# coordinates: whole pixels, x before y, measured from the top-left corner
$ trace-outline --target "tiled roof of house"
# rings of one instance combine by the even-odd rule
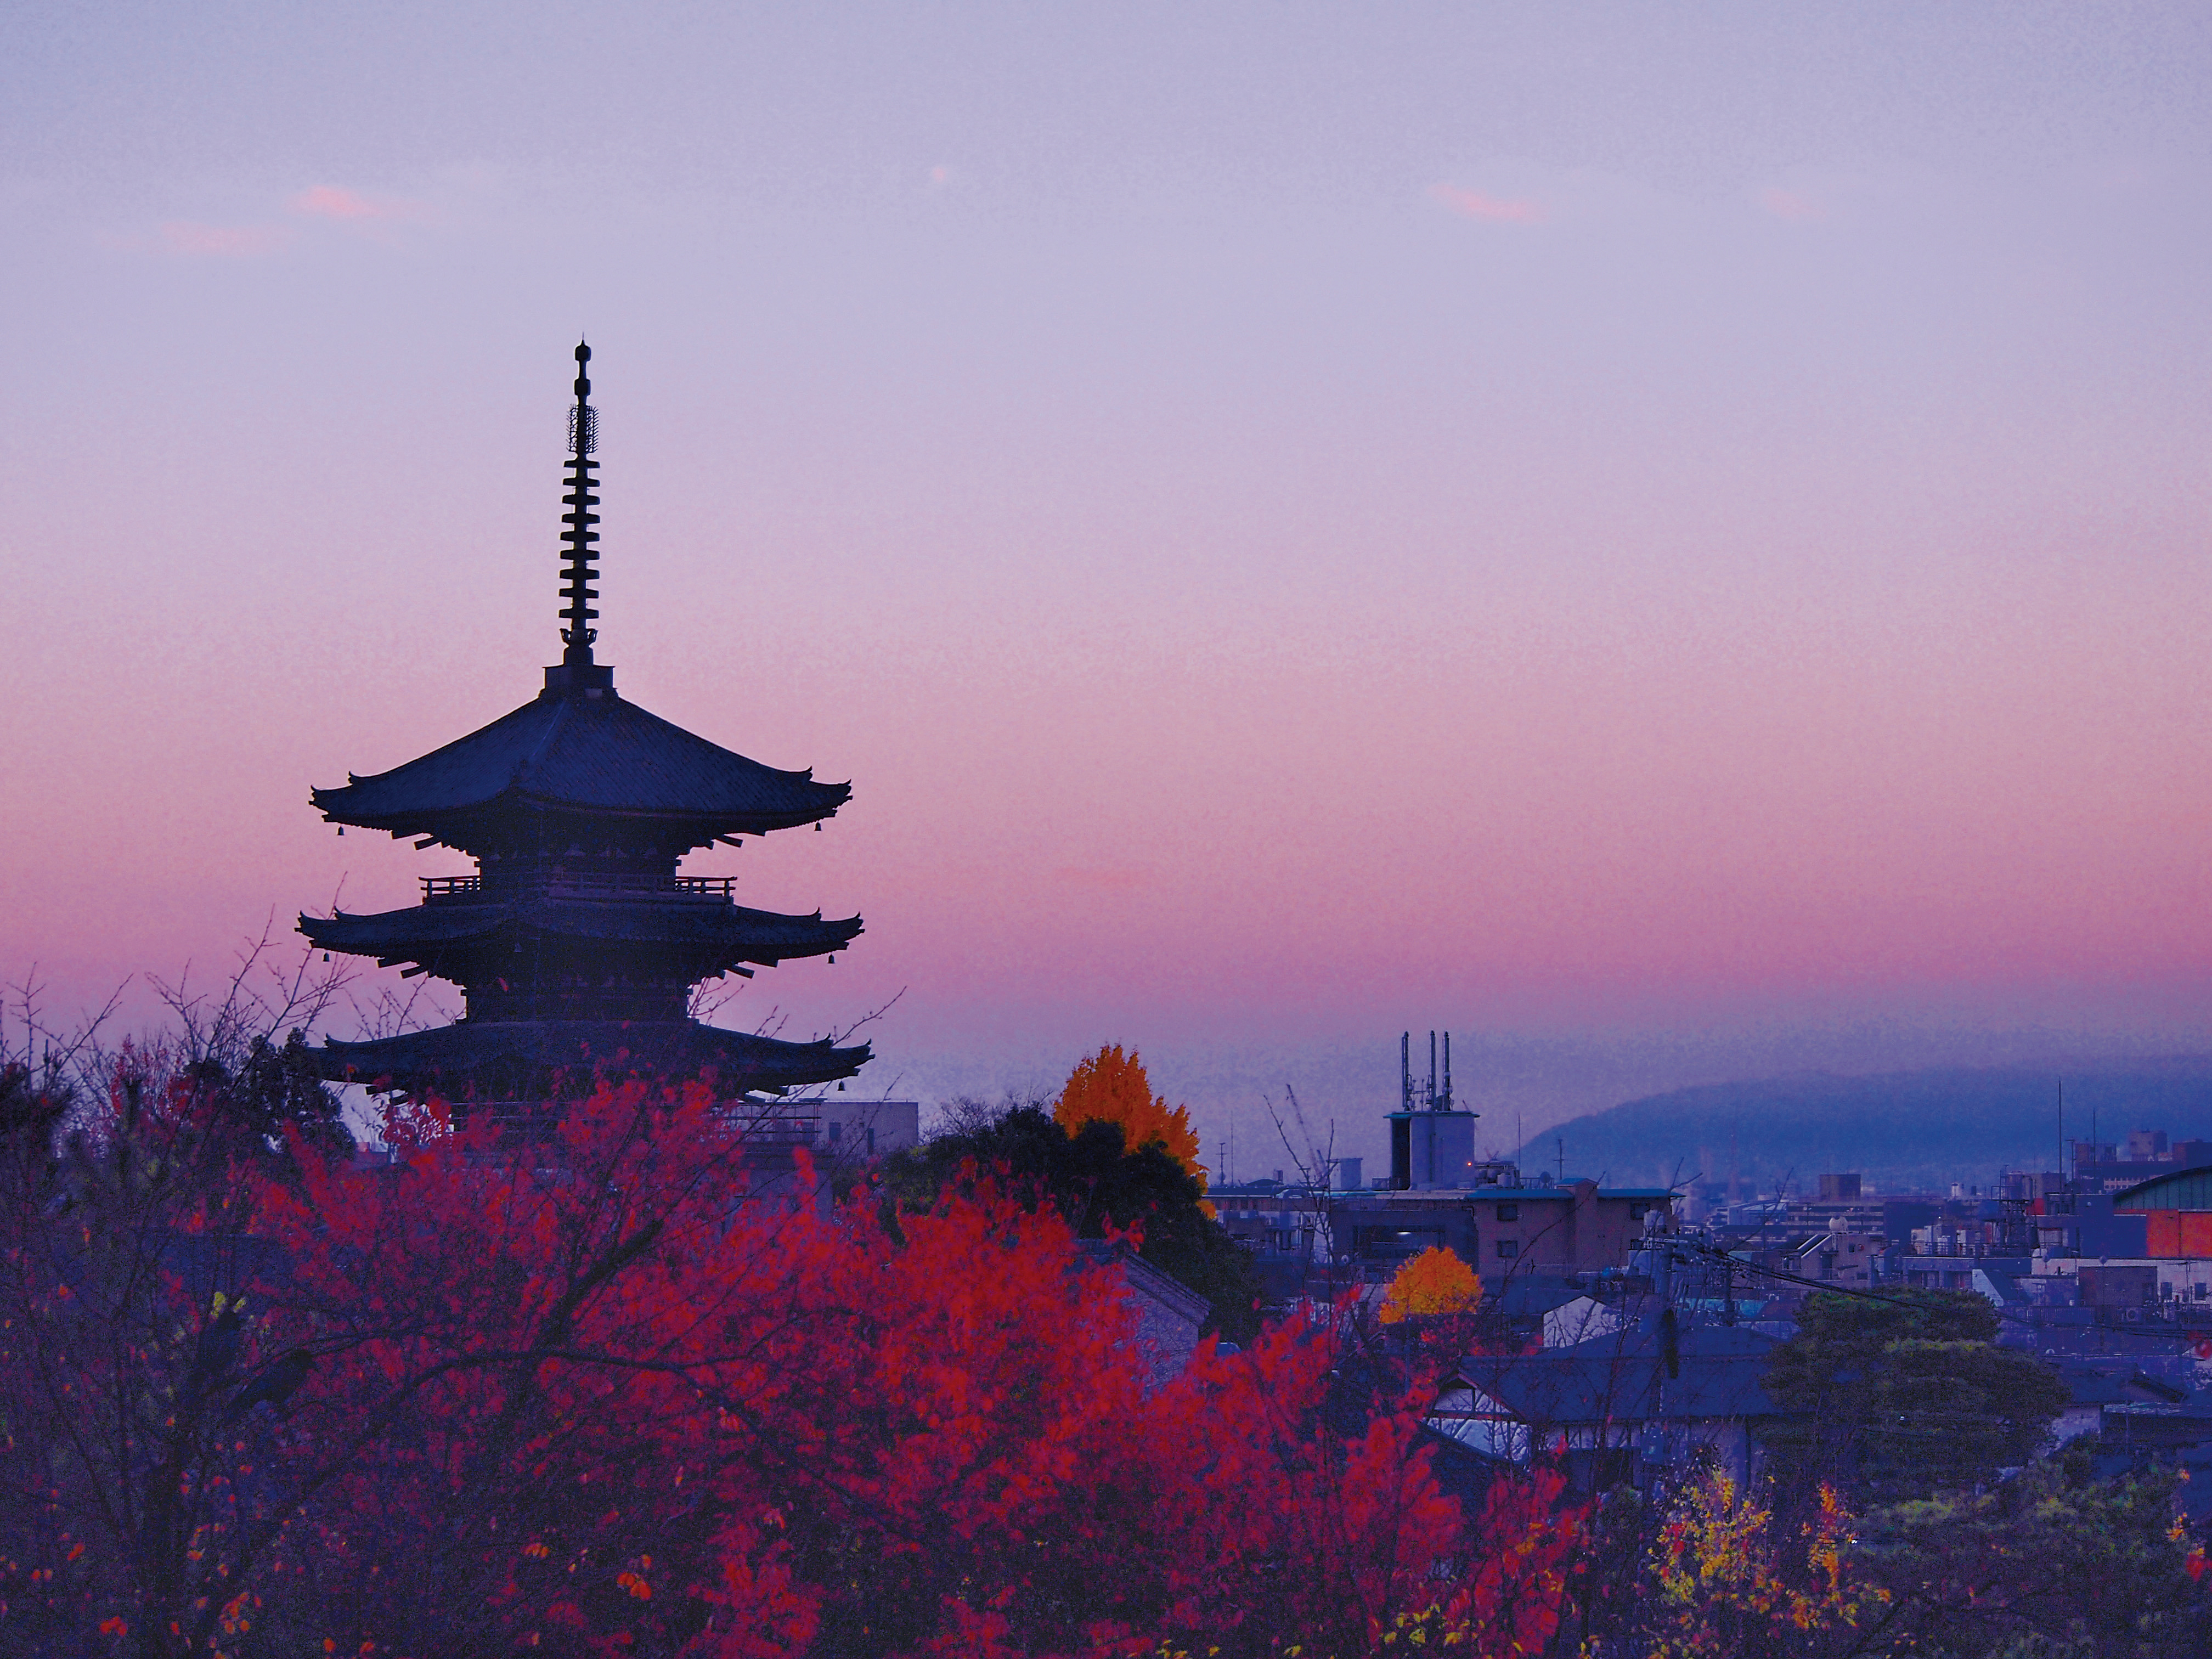
[[[1097,1266],[1119,1267],[1132,1291],[1152,1300],[1178,1316],[1201,1325],[1211,1316],[1212,1304],[1117,1241],[1103,1239],[1078,1239],[1077,1249]]]
[[[1460,1377],[1522,1424],[1549,1428],[1594,1423],[1670,1419],[1754,1418],[1780,1414],[1762,1385],[1772,1338],[1741,1327],[1692,1327],[1681,1334],[1673,1376],[1657,1335],[1625,1331],[1537,1354],[1476,1356],[1462,1363]]]

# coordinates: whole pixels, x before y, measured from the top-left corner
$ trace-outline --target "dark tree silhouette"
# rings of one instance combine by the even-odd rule
[[[902,1207],[927,1209],[948,1190],[971,1190],[976,1177],[994,1178],[1001,1172],[1032,1202],[1050,1201],[1080,1237],[1102,1238],[1110,1231],[1141,1230],[1140,1257],[1208,1300],[1213,1310],[1207,1329],[1242,1344],[1258,1332],[1261,1284],[1249,1256],[1202,1207],[1203,1195],[1196,1179],[1157,1144],[1131,1152],[1125,1146],[1121,1125],[1093,1119],[1072,1136],[1036,1104],[1014,1105],[994,1112],[971,1106],[946,1131],[887,1160],[884,1184]]]
[[[1826,1481],[1860,1502],[1891,1502],[1993,1480],[2000,1468],[2026,1464],[2043,1447],[2051,1423],[2068,1401],[2068,1391],[2051,1366],[2032,1355],[1996,1346],[1999,1317],[1989,1300],[1971,1292],[1905,1290],[1876,1297],[1819,1292],[1808,1298],[1796,1334],[1773,1350],[1765,1386],[1778,1404],[1800,1415],[1780,1422],[1766,1435],[1785,1488],[1808,1493]]]

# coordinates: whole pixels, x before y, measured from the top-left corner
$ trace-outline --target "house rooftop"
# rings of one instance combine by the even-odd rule
[[[1762,1380],[1775,1339],[1742,1327],[1693,1326],[1680,1334],[1672,1370],[1658,1335],[1629,1329],[1538,1354],[1476,1356],[1462,1362],[1458,1376],[1480,1396],[1486,1396],[1520,1421],[1548,1426],[1638,1419],[1661,1415],[1676,1419],[1761,1417],[1780,1413],[1765,1391]]]

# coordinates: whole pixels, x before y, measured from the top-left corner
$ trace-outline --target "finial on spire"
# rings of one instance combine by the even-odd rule
[[[562,539],[567,547],[562,596],[568,602],[562,613],[564,668],[592,667],[596,630],[589,625],[599,614],[590,604],[598,597],[596,554],[598,514],[591,510],[599,505],[595,472],[598,463],[591,459],[597,447],[596,413],[588,402],[591,386],[586,368],[592,354],[588,344],[580,342],[574,353],[579,370],[574,385],[576,399],[568,418],[569,457]]]

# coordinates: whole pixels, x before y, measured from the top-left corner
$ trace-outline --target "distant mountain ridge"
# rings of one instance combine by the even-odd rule
[[[2192,1054],[2057,1068],[1933,1068],[1861,1076],[1804,1073],[1682,1089],[1578,1117],[1532,1138],[1521,1152],[1524,1167],[1597,1176],[1614,1184],[1667,1184],[1694,1176],[1720,1181],[1735,1171],[1770,1193],[1784,1179],[1810,1194],[1823,1171],[1859,1171],[1881,1190],[1942,1189],[1954,1181],[1987,1187],[2004,1170],[2061,1168],[2061,1084],[2065,1139],[2115,1140],[2134,1129],[2163,1129],[2177,1139],[2212,1138],[2212,1055]]]

